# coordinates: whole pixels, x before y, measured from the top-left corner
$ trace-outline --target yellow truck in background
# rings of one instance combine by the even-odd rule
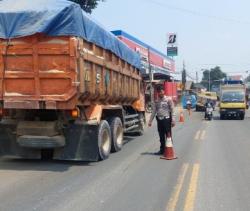
[[[246,88],[244,84],[224,84],[226,85],[221,85],[220,104],[219,102],[220,112],[220,119],[225,119],[228,117],[238,117],[242,120],[244,120],[245,114],[245,110],[248,108],[246,96]]]

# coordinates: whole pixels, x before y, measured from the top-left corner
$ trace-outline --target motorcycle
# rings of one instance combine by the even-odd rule
[[[213,107],[207,107],[205,113],[205,119],[210,120],[208,121],[212,120],[213,114]]]

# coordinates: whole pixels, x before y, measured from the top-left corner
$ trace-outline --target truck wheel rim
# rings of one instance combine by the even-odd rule
[[[110,146],[110,138],[109,134],[107,130],[106,129],[103,133],[102,138],[103,142],[102,140],[102,149],[105,154],[107,154],[109,152]]]
[[[117,140],[118,141],[116,141],[118,146],[121,146],[123,142],[123,131],[121,126],[120,125],[117,129],[117,138],[116,136]]]

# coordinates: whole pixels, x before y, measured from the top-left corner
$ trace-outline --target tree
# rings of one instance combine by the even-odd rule
[[[214,67],[216,68],[211,68],[209,71],[208,69],[203,72],[203,77],[201,82],[203,86],[207,87],[208,90],[209,88],[209,79],[210,81],[210,87],[212,87],[214,85],[219,84],[219,81],[226,77],[226,73],[222,72],[220,67],[218,66]],[[210,77],[209,75],[210,73]]]
[[[95,9],[97,6],[99,2],[99,1],[103,1],[105,0],[69,0],[76,3],[80,5],[83,10],[88,13],[91,13],[93,9]]]

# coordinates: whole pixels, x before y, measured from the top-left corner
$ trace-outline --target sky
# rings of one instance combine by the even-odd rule
[[[115,30],[119,29],[123,30],[160,51],[166,54],[167,44],[167,34],[172,32],[177,33],[178,47],[178,55],[175,59],[176,63],[176,71],[182,71],[183,61],[188,73],[194,78],[197,71],[200,80],[202,76],[202,69],[209,69],[219,65],[222,70],[230,75],[237,74],[245,75],[250,73],[250,0],[193,0],[177,0],[173,1],[167,0],[105,0],[105,2],[100,2],[97,8],[93,11],[92,16],[109,30]]]

